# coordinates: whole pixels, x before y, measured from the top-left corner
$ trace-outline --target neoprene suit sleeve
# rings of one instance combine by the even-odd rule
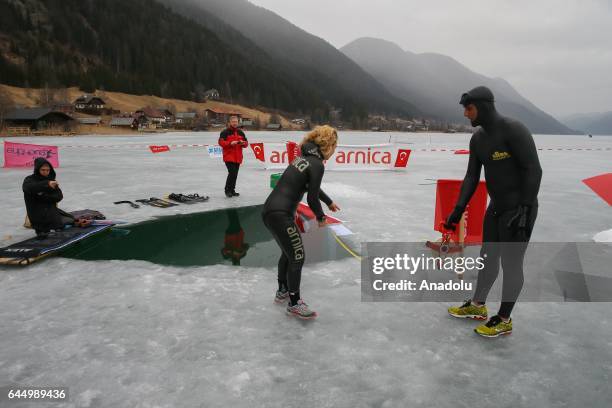
[[[322,163],[312,160],[309,169],[309,176],[307,198],[308,205],[315,214],[318,221],[322,221],[325,216],[319,199],[321,194],[320,187],[324,172],[324,167]]]
[[[482,164],[478,158],[475,151],[476,151],[474,139],[477,135],[473,135],[470,144],[470,152],[468,165],[466,174],[462,183],[459,197],[456,206],[464,210],[478,186],[480,179]]]
[[[514,128],[507,140],[511,153],[516,160],[520,169],[522,182],[521,193],[521,205],[532,206],[537,199],[542,177],[542,169],[540,164],[534,139],[528,129],[520,123],[512,124]]]
[[[334,202],[333,201],[322,189],[319,189],[319,199],[329,206],[330,205]]]

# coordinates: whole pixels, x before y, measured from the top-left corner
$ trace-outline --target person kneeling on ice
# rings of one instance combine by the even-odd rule
[[[300,232],[295,222],[295,215],[299,203],[306,192],[308,204],[316,216],[320,228],[326,225],[325,216],[320,201],[324,202],[333,213],[340,209],[320,188],[324,172],[323,160],[329,159],[333,154],[336,148],[338,138],[336,129],[329,126],[319,126],[307,135],[301,143],[301,156],[296,157],[283,173],[276,186],[265,202],[262,214],[264,223],[280,247],[282,252],[278,264],[278,291],[276,292],[275,303],[280,304],[289,299],[287,314],[304,319],[311,319],[317,316],[300,297],[300,288],[301,272],[305,258],[305,252]]]
[[[225,194],[228,198],[240,196],[235,190],[237,178],[240,166],[243,160],[243,154],[242,149],[248,147],[248,141],[243,131],[238,128],[239,121],[237,116],[231,116],[227,128],[221,132],[218,143],[223,148],[223,159],[228,171],[225,187]]]
[[[481,253],[485,258],[484,267],[479,273],[473,299],[458,307],[450,307],[447,312],[454,317],[486,320],[488,316],[485,302],[489,292],[499,274],[500,262],[504,273],[501,305],[498,313],[485,324],[477,327],[474,332],[485,337],[495,337],[512,332],[512,322],[510,315],[523,286],[523,260],[536,219],[538,208],[537,196],[539,191],[542,173],[535,143],[529,130],[518,121],[501,116],[495,109],[493,93],[487,88],[480,86],[463,95],[460,102],[465,108],[464,114],[474,127],[481,126],[471,137],[468,167],[455,208],[446,221],[446,228],[452,229],[458,223],[478,185],[482,166],[484,167],[486,183],[491,201],[485,215],[483,227],[483,244]]]
[[[73,216],[63,211],[57,207],[57,203],[63,199],[63,194],[56,179],[56,173],[51,164],[45,158],[36,158],[34,164],[34,170],[33,174],[25,178],[22,186],[27,213],[30,222],[38,237],[43,240],[51,230],[60,230],[69,225],[75,224],[75,220]],[[81,221],[79,226],[86,226]]]

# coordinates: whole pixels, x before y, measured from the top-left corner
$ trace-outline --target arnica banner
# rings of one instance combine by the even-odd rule
[[[407,168],[411,150],[400,148],[393,144],[380,144],[378,145],[339,145],[331,158],[325,162],[326,169],[333,170],[402,170]],[[264,160],[259,159],[266,169],[285,169],[294,156],[295,147],[293,143],[289,142],[288,144],[282,143],[263,143],[263,149],[257,151]]]

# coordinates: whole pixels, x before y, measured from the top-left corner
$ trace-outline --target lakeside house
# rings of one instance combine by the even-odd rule
[[[175,123],[175,115],[169,109],[165,108],[164,109],[160,109],[160,112],[164,115],[165,119],[165,123],[169,126]]]
[[[282,126],[281,124],[271,123],[266,126],[266,130],[275,131],[280,131],[282,130]]]
[[[206,91],[205,92],[203,96],[204,96],[204,100],[219,100],[220,98],[220,94],[218,90],[213,88]]]
[[[80,112],[97,114],[101,114],[106,108],[106,102],[101,98],[97,96],[93,95],[82,95],[75,100],[73,104],[75,111]]]
[[[242,117],[241,113],[229,111],[218,108],[207,108],[205,111],[205,116],[208,122],[215,123],[224,124],[228,121],[231,116],[237,116],[240,120]]]
[[[30,130],[42,130],[50,128],[60,128],[67,129],[74,122],[73,118],[65,113],[48,108],[24,108],[20,109],[16,109],[10,112],[5,116],[4,120],[7,128],[13,127],[22,128],[26,128]]]
[[[139,127],[139,122],[137,118],[130,116],[128,117],[114,117],[111,119],[110,126],[113,128],[129,128],[133,130],[137,130]]]
[[[146,118],[147,122],[157,125],[162,126],[167,123],[168,118],[166,114],[161,110],[149,107],[145,107],[135,112],[134,115],[139,118],[142,117]],[[142,124],[140,120],[139,119],[139,124],[143,125]]]
[[[88,117],[77,117],[76,119],[79,124],[86,125],[92,125],[97,126],[101,125],[103,119],[99,116],[90,116]]]
[[[62,112],[70,115],[74,113],[75,109],[74,104],[70,103],[61,103],[60,102],[53,104],[52,108],[52,110]]]
[[[202,122],[199,115],[195,112],[177,112],[175,116],[174,127],[177,129],[194,129],[200,125],[203,128],[207,128]]]
[[[245,118],[244,116],[240,118],[240,126],[248,127],[252,127],[255,126],[255,122],[252,118],[246,117]]]
[[[196,121],[199,115],[195,112],[177,112],[175,116],[175,123],[178,124],[184,125],[185,124],[192,123]]]

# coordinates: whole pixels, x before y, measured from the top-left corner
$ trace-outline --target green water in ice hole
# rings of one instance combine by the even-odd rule
[[[142,260],[162,265],[179,266],[204,266],[224,264],[257,267],[276,267],[280,253],[280,249],[262,222],[261,213],[263,205],[219,210],[190,214],[166,216],[140,223],[127,226],[118,226],[109,232],[82,242],[62,253],[63,257],[82,260]],[[327,228],[314,228],[303,236],[307,263],[342,259],[350,256],[336,241],[331,231]]]

